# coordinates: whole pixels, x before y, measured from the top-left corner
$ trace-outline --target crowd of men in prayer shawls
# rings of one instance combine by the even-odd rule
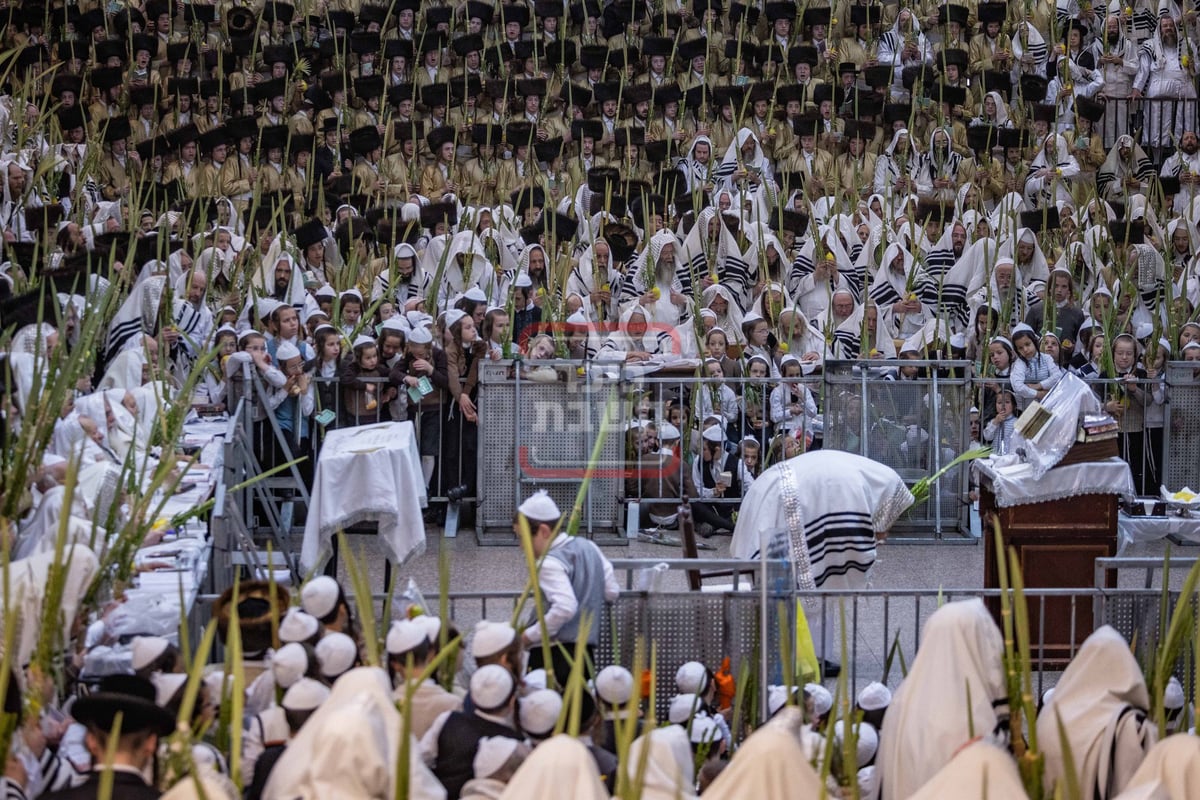
[[[916,654],[899,683],[870,682],[855,691],[830,680],[763,686],[761,696],[738,686],[728,657],[719,666],[688,660],[652,689],[652,671],[602,657],[595,625],[585,634],[579,618],[602,611],[619,594],[611,565],[592,541],[557,532],[558,510],[544,492],[521,503],[539,561],[538,578],[548,604],[543,616],[518,623],[483,619],[464,637],[453,620],[430,615],[414,604],[381,632],[382,658],[372,665],[365,623],[335,578],[317,575],[292,591],[268,581],[246,581],[221,595],[214,608],[219,639],[227,645],[237,626],[244,683],[233,684],[221,663],[197,670],[178,646],[157,635],[131,639],[131,674],[108,675],[82,693],[68,685],[61,704],[50,679],[11,674],[5,708],[17,725],[0,790],[7,799],[210,798],[386,800],[611,798],[789,798],[848,797],[927,800],[1054,796],[1076,785],[1082,798],[1193,800],[1200,789],[1200,743],[1183,685],[1171,676],[1156,703],[1127,640],[1103,625],[1088,637],[1022,727],[1011,726],[1004,638],[993,616],[980,599],[945,603],[926,621]],[[1043,767],[1032,788],[1013,753],[1035,741]],[[240,739],[220,739],[217,719],[240,707]],[[37,712],[21,699],[21,683],[42,696]],[[63,595],[70,604],[84,589],[72,582]],[[241,706],[229,705],[236,685]],[[99,788],[108,775],[114,793]],[[547,663],[543,643],[554,648]]]
[[[96,365],[71,388],[38,469],[4,493],[21,499],[8,544],[14,563],[46,558],[62,522],[73,532],[114,502],[113,467],[154,457],[146,431],[183,385],[198,413],[223,413],[247,395],[276,425],[258,427],[262,465],[313,454],[321,430],[383,419],[414,421],[430,496],[475,492],[481,363],[565,359],[665,371],[692,364],[698,387],[636,405],[626,422],[631,459],[684,457],[677,495],[693,498],[701,534],[732,530],[734,503],[770,463],[819,446],[838,428],[899,426],[904,444],[929,441],[928,408],[883,419],[868,397],[810,391],[828,361],[857,361],[875,380],[922,381],[942,358],[972,362],[976,438],[1005,453],[1018,415],[1069,371],[1094,381],[1140,491],[1155,493],[1163,479],[1164,433],[1196,410],[1169,404],[1166,362],[1200,360],[1200,149],[1196,86],[1197,11],[1174,1],[854,4],[643,1],[317,3],[24,2],[4,6],[0,66],[0,326],[0,410],[6,437],[35,416],[57,353],[85,353]],[[284,643],[259,642],[263,680],[246,704],[245,786],[264,776],[268,796],[354,797],[357,782],[393,781],[398,724],[391,694],[435,649],[444,620],[417,617],[388,630],[389,672],[357,668],[356,632],[338,588],[315,578],[279,627]],[[451,691],[420,683],[411,790],[485,797],[511,777],[523,797],[548,796],[578,776],[580,797],[613,775],[611,720],[647,710],[628,707],[630,674],[617,666],[593,676],[578,741],[548,736],[560,697],[523,672],[520,632],[492,624],[468,640],[477,669]],[[906,797],[958,774],[956,796],[1013,772],[1003,745],[997,662],[963,650],[998,646],[999,635],[973,603],[950,603],[936,618],[975,631],[946,645],[934,624],[881,729],[883,687],[860,696],[859,764],[837,763],[836,780],[874,762],[883,797]],[[181,686],[175,649],[141,641],[138,674],[75,703],[76,726],[28,713],[19,731],[28,751],[8,764],[7,796],[89,797],[68,788],[116,746],[118,797],[136,797]],[[1124,643],[1099,630],[1079,654],[1046,708],[1062,714],[1086,792],[1114,798],[1133,773],[1170,783],[1198,762],[1176,735],[1153,749],[1146,690]],[[665,796],[709,784],[732,748],[717,678],[701,665],[684,666],[669,725],[640,739]],[[835,722],[820,687],[772,693],[773,720],[749,738],[708,792],[805,783],[818,732]],[[975,732],[987,739],[962,750],[963,681],[970,682]],[[324,788],[271,792],[268,767],[280,774]],[[79,483],[68,510],[61,483],[80,452]],[[118,708],[126,724],[119,739],[104,734]],[[229,755],[208,748],[196,758],[218,768]],[[648,509],[650,522],[671,525],[672,509]],[[1038,739],[1051,754],[1059,741],[1053,726]]]

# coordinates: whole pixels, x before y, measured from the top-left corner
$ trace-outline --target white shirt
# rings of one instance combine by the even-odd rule
[[[539,588],[548,604],[544,614],[546,632],[552,639],[561,627],[572,619],[578,612],[578,602],[564,564],[556,558],[543,558],[538,573]],[[605,600],[611,603],[619,596],[620,588],[615,578],[612,566],[608,559],[604,557]],[[525,630],[524,635],[530,644],[541,643],[541,629],[536,623]],[[559,534],[551,544],[550,551],[569,541],[569,535],[564,532]]]

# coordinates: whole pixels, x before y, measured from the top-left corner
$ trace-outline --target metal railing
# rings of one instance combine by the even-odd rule
[[[1106,101],[1105,114],[1097,124],[1106,150],[1110,149],[1121,135],[1129,134],[1135,137],[1155,162],[1159,163],[1174,150],[1175,145],[1185,131],[1196,131],[1199,119],[1196,98],[1164,97],[1145,97],[1138,99],[1109,97]]]
[[[628,522],[651,528],[659,511],[668,518],[694,477],[692,461],[699,451],[698,420],[711,410],[723,416],[727,431],[726,453],[736,460],[743,433],[759,442],[758,471],[778,453],[780,431],[799,433],[801,446],[849,450],[890,465],[911,482],[935,471],[972,445],[969,408],[984,408],[980,379],[973,377],[970,362],[903,361],[826,362],[822,372],[794,379],[726,377],[717,382],[691,375],[637,374],[620,365],[565,360],[521,363],[488,360],[480,363],[479,427],[464,425],[455,403],[394,409],[414,418],[422,453],[433,456],[438,469],[429,481],[431,502],[446,502],[448,489],[472,484],[480,489],[459,495],[476,505],[476,535],[484,543],[514,543],[510,525],[514,509],[535,488],[546,488],[563,509],[574,502],[611,396],[609,433],[583,507],[582,530],[588,536],[617,543],[634,534]],[[1130,459],[1142,494],[1157,494],[1159,483],[1174,488],[1200,485],[1200,385],[1192,362],[1170,362],[1158,380],[1139,382],[1151,397],[1158,386],[1162,399],[1150,413],[1129,414],[1122,422],[1120,453]],[[926,505],[910,510],[897,525],[899,538],[954,540],[969,530],[968,469],[944,478]],[[668,471],[653,449],[655,429],[628,431],[629,422],[638,418],[675,424],[685,434]],[[773,417],[772,392],[790,386],[804,387],[818,412],[788,419]],[[317,379],[336,416],[330,427],[350,422],[343,412],[343,387],[334,379]],[[728,519],[736,509],[737,497],[704,500]],[[311,453],[317,457],[326,428],[313,422]],[[377,403],[368,421],[389,419],[389,404]],[[1107,396],[1115,382],[1093,379],[1099,394]],[[367,379],[382,388],[388,379]],[[637,516],[627,507],[636,502]]]
[[[675,671],[683,662],[695,660],[715,668],[728,656],[735,677],[747,670],[760,687],[789,681],[781,653],[795,651],[784,638],[794,635],[798,604],[808,618],[818,656],[840,662],[845,647],[844,671],[853,694],[874,680],[895,687],[902,678],[901,661],[910,664],[918,651],[925,622],[943,603],[982,597],[999,620],[999,589],[877,589],[799,592],[780,582],[778,576],[789,569],[787,562],[750,562],[721,559],[613,559],[613,567],[625,588],[598,623],[597,669],[613,663],[631,666],[638,639],[656,644],[659,713],[664,715],[674,688]],[[1095,588],[1025,589],[1030,626],[1035,688],[1039,695],[1051,687],[1080,644],[1100,625],[1110,625],[1136,646],[1138,656],[1152,652],[1158,641],[1161,588],[1107,588],[1101,575]],[[516,591],[449,592],[448,610],[460,630],[469,630],[478,619],[512,619],[520,593]],[[680,571],[711,568],[732,569],[745,575],[734,588],[716,586],[699,593],[688,592]],[[640,573],[665,566],[672,585],[662,590],[632,590]],[[1118,558],[1098,560],[1098,571],[1160,569],[1162,562]],[[1065,648],[1056,648],[1048,624],[1057,607],[1070,610]],[[1177,675],[1189,691],[1194,676],[1181,666]],[[1179,597],[1175,590],[1167,595],[1172,607]]]

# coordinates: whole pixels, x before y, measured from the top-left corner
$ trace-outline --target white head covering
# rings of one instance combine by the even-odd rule
[[[694,762],[687,732],[680,725],[671,725],[652,730],[633,741],[625,766],[631,785],[635,785],[640,774],[643,778],[640,800],[683,800],[696,797],[694,786]]]
[[[321,673],[327,678],[335,678],[343,674],[352,667],[358,654],[357,646],[352,638],[343,633],[333,632],[325,635],[317,644],[315,650],[320,665]]]
[[[980,599],[948,603],[932,614],[923,631],[921,644],[908,675],[895,694],[884,721],[876,769],[883,788],[882,800],[897,800],[909,797],[948,763],[959,748],[973,736],[966,721],[973,718],[974,733],[987,735],[995,728],[999,719],[997,709],[1006,700],[1002,661],[1003,641],[999,630]]]
[[[264,793],[267,798],[336,798],[348,800],[375,800],[394,796],[394,770],[402,721],[393,701],[390,683],[385,672],[379,668],[364,667],[349,671],[334,683],[330,695],[291,741],[272,772]],[[410,800],[443,800],[446,791],[421,759],[419,744],[413,739],[411,743],[409,768]]]
[[[518,506],[518,511],[528,519],[542,522],[557,521],[561,516],[561,512],[554,501],[545,490],[538,490]]]
[[[540,744],[516,772],[501,795],[499,800],[561,800],[566,797],[575,800],[609,800],[610,796],[600,778],[595,761],[590,752],[579,740],[566,735],[558,735]]]
[[[309,667],[307,651],[303,645],[297,642],[293,642],[284,645],[275,652],[271,660],[271,670],[276,685],[287,690],[305,675]]]
[[[132,666],[135,671],[146,668],[165,652],[170,643],[165,638],[154,636],[136,636],[131,643]]]
[[[531,737],[540,739],[549,736],[553,731],[563,707],[563,698],[556,691],[544,688],[540,688],[520,697],[518,704],[518,717],[522,730]]]
[[[516,637],[515,629],[509,623],[481,620],[476,625],[471,642],[471,656],[477,660],[495,655],[510,646]]]
[[[1054,694],[1039,715],[1037,723],[1040,746],[1045,757],[1045,782],[1048,787],[1061,780],[1064,773],[1064,761],[1057,720],[1061,718],[1078,775],[1081,794],[1103,800],[1116,796],[1126,785],[1157,738],[1155,726],[1145,721],[1151,700],[1141,670],[1126,641],[1116,630],[1106,625],[1098,629],[1084,642],[1056,685]]]
[[[473,773],[475,778],[489,778],[504,766],[512,756],[520,744],[519,739],[503,736],[485,737],[479,740],[475,756],[473,760]]]
[[[296,711],[310,711],[315,709],[329,697],[330,691],[328,687],[316,680],[309,678],[301,678],[289,688],[282,698],[281,704],[284,709]]]
[[[948,797],[957,800],[985,800],[989,798],[1022,798],[1026,795],[1019,771],[1012,756],[994,744],[984,741],[976,741],[959,752],[908,800],[941,800]]]
[[[301,598],[302,608],[308,613],[319,620],[328,617],[336,607],[340,596],[340,588],[336,580],[330,576],[322,575],[313,578],[304,585],[301,591]]]
[[[1200,796],[1200,739],[1193,735],[1173,735],[1163,740],[1153,747],[1129,781],[1125,790],[1118,796],[1117,800],[1190,800]]]
[[[743,800],[747,798],[814,798],[820,796],[821,786],[820,778],[809,764],[809,755],[802,746],[800,738],[806,730],[802,725],[802,716],[798,709],[786,708],[748,738],[738,750],[736,755],[704,793],[705,800]]]
[[[699,697],[693,693],[685,693],[677,695],[670,700],[668,711],[668,720],[673,724],[686,725],[693,716],[699,712],[703,705]]]

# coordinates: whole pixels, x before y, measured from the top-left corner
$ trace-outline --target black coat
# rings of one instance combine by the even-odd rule
[[[112,797],[116,800],[157,800],[162,794],[156,789],[146,784],[140,776],[125,771],[116,771],[114,775]],[[41,800],[94,800],[98,797],[100,785],[100,772],[92,772],[82,785],[43,795]]]

